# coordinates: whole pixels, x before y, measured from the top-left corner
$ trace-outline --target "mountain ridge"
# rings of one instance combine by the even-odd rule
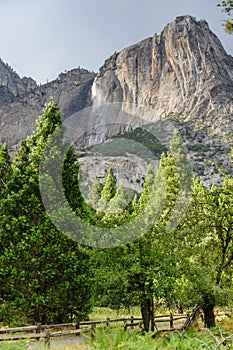
[[[1,132],[0,139],[0,145],[4,142],[8,144],[10,152],[14,152],[17,148],[20,140],[25,138],[32,133],[35,128],[35,123],[41,113],[45,104],[52,96],[59,105],[61,114],[64,119],[84,108],[89,106],[92,104],[91,97],[91,89],[96,74],[80,68],[76,68],[66,73],[62,73],[54,80],[48,83],[42,85],[38,85],[30,78],[21,78],[19,85],[20,89],[24,84],[24,91],[23,87],[18,94],[18,90],[11,101],[10,96],[7,102],[0,101],[0,128]],[[0,94],[7,89],[7,84],[0,86]],[[25,88],[27,85],[27,91]],[[12,97],[12,94],[8,94]]]
[[[226,53],[219,39],[210,29],[205,20],[197,21],[193,16],[179,16],[165,27],[161,33],[145,39],[111,55],[104,63],[97,74],[84,69],[78,68],[60,74],[58,78],[46,84],[38,85],[32,78],[21,78],[6,64],[0,61],[0,127],[1,131],[0,144],[6,141],[12,153],[16,150],[20,140],[31,134],[35,127],[35,121],[41,113],[43,107],[51,95],[59,105],[63,120],[75,114],[79,117],[79,111],[97,104],[125,103],[149,109],[153,112],[146,116],[148,123],[161,119],[176,120],[179,129],[188,129],[189,135],[199,133],[196,141],[190,137],[183,135],[188,147],[197,149],[202,142],[217,151],[215,160],[229,167],[227,156],[233,143],[233,57]],[[103,140],[110,137],[119,132],[119,128],[109,130],[101,128],[96,133],[102,133],[101,138],[96,134],[94,140]],[[204,155],[197,166],[204,168]]]

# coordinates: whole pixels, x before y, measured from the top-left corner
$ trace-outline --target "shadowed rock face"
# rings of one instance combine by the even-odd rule
[[[156,116],[163,117],[172,113],[177,114],[186,119],[196,118],[197,124],[205,123],[213,128],[219,128],[219,118],[221,118],[224,125],[232,123],[233,107],[233,58],[225,52],[220,41],[210,30],[206,21],[196,21],[192,16],[177,17],[172,23],[166,26],[160,35],[155,35],[127,48],[122,51],[111,56],[101,68],[95,83],[96,95],[101,102],[128,102],[154,109]]]
[[[62,117],[66,118],[91,104],[91,90],[95,74],[83,69],[75,69],[65,73],[61,73],[55,81],[39,86],[30,78],[25,78],[21,79],[13,70],[2,62],[0,62],[0,144],[7,141],[10,151],[14,151],[17,147],[20,140],[31,134],[35,127],[35,121],[41,113],[44,105],[49,99],[52,96],[59,105]]]

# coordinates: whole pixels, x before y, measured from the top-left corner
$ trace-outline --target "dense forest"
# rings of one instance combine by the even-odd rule
[[[129,197],[127,189],[118,185],[113,170],[109,168],[102,184],[97,177],[89,189],[88,200],[84,199],[79,186],[79,170],[78,157],[71,145],[59,144],[64,132],[58,106],[51,100],[45,107],[42,116],[38,119],[36,132],[21,143],[12,161],[5,144],[0,151],[0,321],[5,324],[17,323],[24,324],[37,322],[48,323],[59,323],[72,320],[76,317],[86,319],[94,305],[107,306],[118,309],[122,307],[140,306],[145,332],[153,328],[153,316],[157,303],[166,303],[167,307],[191,308],[197,304],[201,305],[206,327],[213,327],[215,323],[214,308],[219,305],[231,305],[233,300],[232,282],[233,246],[233,178],[223,174],[224,179],[221,185],[208,188],[191,172],[179,133],[175,132],[168,151],[161,155],[159,167],[155,169],[149,166],[141,194],[135,193],[134,198]],[[89,230],[88,235],[84,242],[79,240],[80,232],[75,232],[75,225],[65,226],[63,233],[57,224],[70,217],[66,206],[62,201],[64,197],[69,204],[69,209]],[[50,206],[57,206],[56,219],[52,218],[48,209],[41,197],[41,187],[46,181],[46,193]],[[51,175],[63,157],[64,150],[66,150],[62,171],[62,188]],[[50,164],[50,173],[46,173],[46,167],[41,172],[41,161],[43,157],[43,164]],[[56,141],[51,144],[51,135],[58,130]],[[95,231],[96,227],[103,235],[96,240]]]

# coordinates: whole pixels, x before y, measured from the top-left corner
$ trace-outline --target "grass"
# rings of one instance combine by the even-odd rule
[[[75,343],[71,344],[67,344],[61,343],[63,344],[51,344],[50,346],[50,350],[89,350],[89,349],[87,344],[81,344]],[[44,342],[39,345],[31,347],[30,349],[35,350],[43,350],[45,349]]]
[[[28,349],[27,344],[25,341],[4,342],[6,341],[0,343],[0,350],[21,350]]]
[[[226,313],[224,317],[218,317],[218,319],[217,324],[227,332],[233,334],[233,314],[232,310],[231,312],[226,311]]]
[[[141,314],[140,307],[136,306],[131,306],[130,309],[124,308],[119,309],[121,310],[112,309],[108,307],[94,307],[92,312],[89,316],[91,321],[92,320],[104,320],[108,318],[108,317],[113,318],[120,318],[129,317],[132,315],[135,317],[141,317]],[[155,308],[155,315],[162,315],[167,314],[167,316],[170,312],[171,311],[167,308],[162,306]],[[177,310],[173,310],[174,313],[177,313]]]
[[[107,307],[94,307],[92,312],[90,315],[90,320],[104,320],[108,318],[108,317],[113,319],[116,318],[120,318],[129,317],[132,315],[136,316],[141,317],[141,315],[139,307],[138,307],[134,306],[136,307],[131,307],[129,311],[129,309],[125,309],[123,308],[119,310],[112,309]]]
[[[127,332],[124,332],[122,328],[112,329],[103,331],[96,329],[95,336],[93,339],[86,337],[86,344],[80,344],[74,343],[68,344],[51,344],[50,350],[156,350],[194,350],[202,350],[207,349],[211,350],[215,348],[217,344],[214,338],[206,332],[199,332],[195,329],[191,329],[182,336],[182,334],[178,332],[159,334],[153,333],[143,334],[135,331],[131,333]],[[0,350],[21,350],[28,349],[28,345],[18,342],[20,343],[0,343]],[[220,340],[220,334],[227,335],[225,331],[219,328],[210,330]],[[38,350],[44,349],[44,342],[35,343],[35,345],[29,349]],[[228,343],[229,347],[223,346],[219,347],[219,350],[228,349],[228,350],[233,349]]]
[[[27,342],[21,342],[16,341],[18,342],[4,342],[0,343],[0,350],[44,350],[45,348],[44,341],[42,341],[38,343],[34,342],[30,342],[30,345],[26,343],[29,343]],[[70,343],[65,344],[63,343],[59,344],[55,344],[51,343],[50,350],[88,350],[90,349],[87,344],[82,344],[74,343],[68,344]]]
[[[149,333],[145,335],[135,332],[131,334],[125,332],[121,329],[118,329],[117,332],[109,331],[104,333],[98,330],[96,332],[94,340],[89,340],[89,348],[87,349],[94,350],[154,350],[170,350],[174,349],[181,350],[191,350],[214,349],[217,344],[214,338],[208,334],[204,334],[193,329],[190,329],[182,338],[182,334],[178,332],[162,335],[152,334],[154,333]],[[221,347],[218,349],[226,349],[226,347]]]

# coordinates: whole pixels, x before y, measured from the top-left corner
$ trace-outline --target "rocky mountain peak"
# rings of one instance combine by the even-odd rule
[[[92,104],[91,93],[92,85],[95,77],[95,73],[79,68],[74,69],[64,73],[60,73],[56,79],[46,84],[38,86],[32,78],[21,78],[8,66],[0,61],[0,146],[4,141],[8,144],[10,151],[14,152],[17,148],[20,140],[25,138],[32,133],[35,128],[35,121],[42,112],[45,103],[49,101],[51,95],[59,105],[61,114],[64,119],[84,108]]]
[[[229,149],[233,144],[233,58],[226,53],[220,41],[210,29],[206,21],[198,21],[192,16],[180,16],[166,26],[162,32],[124,49],[120,53],[115,53],[105,61],[99,72],[95,81],[94,91],[96,104],[121,102],[142,108],[145,113],[141,117],[150,123],[160,120],[173,120],[180,131],[188,150],[193,167],[205,183],[217,182],[219,177],[214,166],[208,166],[205,162],[206,158],[231,172],[232,168],[228,159]],[[103,135],[96,135],[96,140],[103,139]],[[94,172],[95,159],[91,165]],[[110,130],[113,135],[114,130]]]
[[[17,73],[6,63],[4,63],[0,58],[0,106],[9,103],[13,102],[15,99],[23,97],[24,95],[32,89],[35,89],[37,86],[36,82],[31,78],[26,78],[21,79]]]
[[[226,53],[220,41],[211,31],[206,21],[198,21],[190,16],[180,16],[166,26],[160,35],[155,35],[112,55],[101,68],[96,80],[96,94],[101,102],[126,102],[153,108],[157,116],[164,117],[172,113],[180,115],[185,118],[195,117],[199,118],[208,117],[212,120],[217,115],[231,115],[233,111],[232,105],[233,77],[233,58]]]

